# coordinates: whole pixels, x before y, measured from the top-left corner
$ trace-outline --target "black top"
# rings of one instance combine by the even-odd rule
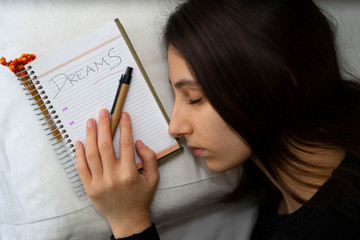
[[[136,234],[133,235],[128,237],[123,238],[119,238],[115,239],[113,235],[111,236],[111,240],[159,240],[159,236],[157,232],[156,228],[154,224],[153,224],[148,228],[143,231],[143,232]]]
[[[360,239],[360,159],[352,155],[348,154],[337,168],[333,172],[332,176],[318,191],[310,200],[311,206],[303,206],[292,214],[286,215],[277,215],[278,204],[272,206],[260,208],[259,216],[254,228],[251,240],[304,240],[339,239],[343,240],[350,239]],[[154,224],[143,232],[124,239],[129,240],[157,240],[159,237]]]
[[[334,170],[331,178],[327,181],[309,201],[313,207],[307,206],[303,206],[292,214],[286,215],[277,215],[278,204],[272,206],[260,208],[259,215],[252,234],[251,240],[273,240],[306,239],[304,240],[318,239],[360,239],[360,159],[348,154],[338,167]],[[346,176],[345,179],[339,179],[338,176]]]

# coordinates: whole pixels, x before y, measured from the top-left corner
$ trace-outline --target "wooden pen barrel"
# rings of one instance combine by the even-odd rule
[[[111,115],[110,126],[111,130],[111,134],[112,138],[113,138],[116,132],[117,126],[118,126],[122,111],[124,106],[128,91],[130,85],[126,84],[122,84],[120,90],[118,97],[116,100],[116,101],[113,114]]]

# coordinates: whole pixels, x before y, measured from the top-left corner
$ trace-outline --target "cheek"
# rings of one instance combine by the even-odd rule
[[[252,151],[248,145],[240,136],[236,134],[226,125],[224,121],[218,121],[214,128],[213,128],[211,132],[216,133],[213,137],[214,149],[216,153],[215,158],[204,159],[206,164],[211,171],[218,172],[223,172],[231,169],[241,164],[250,158]]]
[[[217,156],[213,158],[205,158],[204,160],[207,166],[211,171],[216,172],[224,172],[233,168],[240,165],[250,158],[251,154],[251,150],[247,145],[247,144],[241,141],[238,142],[235,142],[227,144],[228,145],[224,144],[220,147],[223,147],[217,151]]]
[[[209,156],[204,158],[205,163],[210,170],[216,172],[223,172],[231,169],[241,164],[251,157],[251,149],[243,139],[240,136],[233,132],[213,108],[212,108],[210,104],[203,108],[201,112],[198,112],[196,124],[196,133],[201,142],[205,143],[204,147],[210,151]]]
[[[251,157],[252,152],[250,148],[243,140],[239,139],[238,138],[238,142],[229,145],[229,153],[228,155],[229,159],[229,164],[232,164],[237,165],[241,164],[247,160]]]

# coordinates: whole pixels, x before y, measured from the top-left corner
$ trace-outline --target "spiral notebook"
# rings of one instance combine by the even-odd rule
[[[27,75],[28,80],[20,79],[34,100],[34,104],[39,111],[39,115],[54,144],[54,148],[70,179],[79,195],[84,194],[84,190],[76,169],[74,142],[79,140],[85,143],[86,137],[86,121],[90,118],[98,119],[99,110],[104,107],[110,111],[114,100],[121,75],[129,65],[133,68],[132,80],[123,111],[127,111],[131,115],[134,141],[140,139],[148,146],[155,151],[158,161],[162,161],[182,151],[182,147],[178,140],[170,136],[168,132],[168,125],[169,119],[161,104],[135,51],[120,21],[116,19],[61,48],[26,65]],[[120,133],[119,126],[113,141],[116,154],[119,158],[119,141]],[[141,169],[141,159],[136,155],[136,162]],[[28,85],[29,81],[34,85],[31,89]]]

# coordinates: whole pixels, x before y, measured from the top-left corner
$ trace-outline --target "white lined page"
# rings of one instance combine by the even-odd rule
[[[70,44],[44,57],[37,59],[30,64],[35,72],[50,101],[73,143],[80,139],[85,145],[86,133],[86,121],[90,118],[98,119],[99,110],[104,107],[110,111],[113,103],[121,75],[128,66],[133,67],[132,78],[127,98],[123,109],[130,114],[132,122],[134,141],[140,139],[158,154],[169,148],[179,147],[175,139],[168,134],[168,125],[147,84],[123,37],[113,21],[83,37],[74,41]],[[114,138],[114,145],[117,156],[119,157],[119,126]],[[136,163],[141,161],[136,154]]]

